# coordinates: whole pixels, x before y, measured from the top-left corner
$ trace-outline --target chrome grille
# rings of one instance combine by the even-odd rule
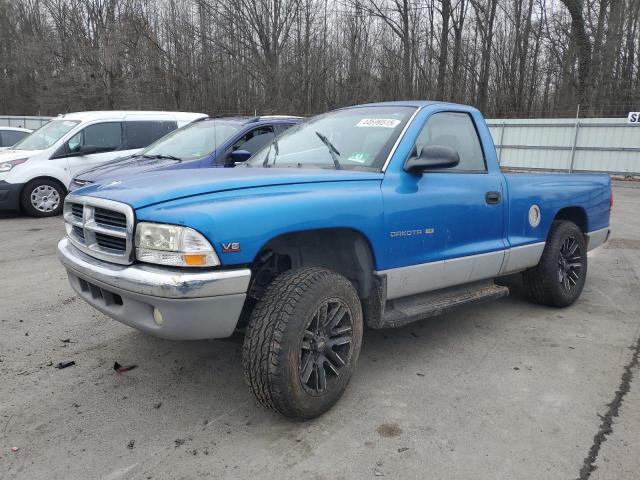
[[[64,216],[67,234],[74,246],[89,255],[106,261],[121,264],[131,264],[133,260],[133,237],[134,217],[133,210],[128,205],[118,202],[93,197],[69,195],[65,201]]]
[[[72,204],[71,207],[71,212],[75,219],[82,220],[83,216],[83,205],[81,204]]]
[[[95,235],[97,244],[101,247],[107,249],[113,250],[120,253],[126,251],[126,238],[119,238],[104,234],[95,232]]]
[[[116,212],[102,208],[95,208],[94,213],[95,222],[102,225],[110,226],[120,228],[126,228],[126,217],[124,213],[120,212]]]
[[[74,225],[72,227],[73,234],[76,235],[81,242],[84,243],[84,229],[78,226]]]

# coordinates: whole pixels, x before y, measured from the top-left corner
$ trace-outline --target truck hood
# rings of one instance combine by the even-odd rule
[[[126,203],[135,209],[177,199],[223,191],[290,184],[369,180],[382,180],[384,174],[376,172],[318,169],[280,168],[251,168],[240,167],[228,169],[192,169],[161,171],[153,171],[126,179],[90,185],[74,191],[72,195],[84,195],[113,200]]]
[[[103,183],[131,176],[137,174],[164,167],[176,166],[181,163],[174,160],[165,159],[145,158],[139,156],[127,157],[119,158],[96,167],[80,172],[75,178],[84,182],[88,182],[92,183],[99,182]]]

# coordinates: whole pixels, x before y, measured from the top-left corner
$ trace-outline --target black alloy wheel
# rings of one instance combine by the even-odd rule
[[[353,332],[351,312],[345,303],[336,298],[324,301],[312,315],[304,332],[300,350],[299,371],[299,378],[306,391],[313,395],[321,394],[336,383],[350,358]]]

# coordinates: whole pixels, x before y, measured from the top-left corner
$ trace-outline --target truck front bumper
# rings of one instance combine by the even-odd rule
[[[221,338],[230,336],[235,329],[244,304],[251,274],[250,269],[226,270],[201,270],[167,268],[139,264],[127,266],[113,264],[98,260],[79,251],[65,238],[60,241],[57,249],[59,259],[66,268],[71,286],[86,302],[112,318],[132,327],[155,336],[177,340],[188,340]]]

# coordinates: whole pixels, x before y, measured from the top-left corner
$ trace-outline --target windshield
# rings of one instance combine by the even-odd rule
[[[49,122],[40,128],[24,138],[13,146],[12,148],[16,150],[43,150],[49,148],[68,132],[77,125],[80,121],[66,120],[54,120]]]
[[[411,107],[394,106],[358,107],[339,110],[315,117],[288,130],[274,142],[257,152],[245,165],[252,167],[314,167],[340,169],[380,171],[386,158],[404,126],[415,109]]]
[[[203,157],[213,152],[220,145],[224,143],[240,128],[240,124],[233,122],[218,120],[206,120],[190,124],[163,137],[140,153],[144,156],[152,156],[173,157],[178,160],[191,160]]]

